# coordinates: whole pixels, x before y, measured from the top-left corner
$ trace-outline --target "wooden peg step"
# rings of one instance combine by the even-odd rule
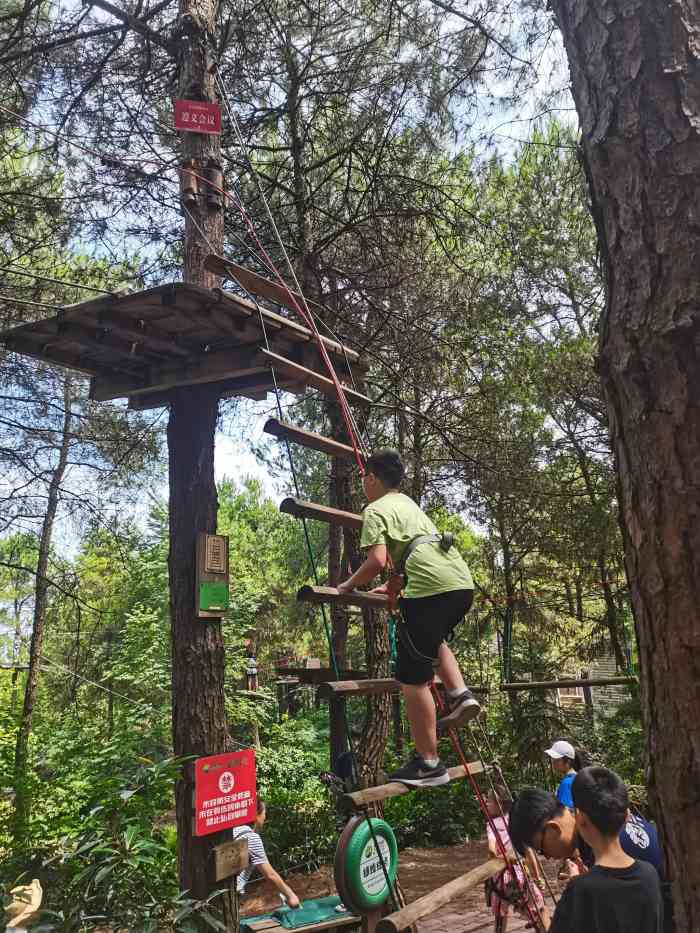
[[[269,434],[281,440],[286,440],[304,447],[334,456],[348,458],[354,458],[354,449],[350,446],[319,434],[299,428],[275,418],[271,418],[266,421],[263,429],[265,433]]]
[[[339,593],[335,587],[312,586],[304,586],[297,592],[297,600],[301,602],[307,602],[319,604],[324,603],[332,603],[371,609],[387,609],[389,604],[388,597],[382,594],[375,594],[356,590],[350,593]]]
[[[362,525],[362,516],[358,514],[335,509],[326,506],[289,497],[284,499],[279,506],[281,512],[300,518],[308,518],[351,529],[360,530]]]
[[[380,786],[357,791],[343,795],[343,800],[357,809],[362,809],[370,804],[388,799],[421,789],[420,788],[410,787],[398,782],[388,782]],[[462,764],[448,769],[451,781],[466,777],[467,772]],[[486,769],[481,761],[469,762],[469,773],[473,775],[483,773]]]
[[[259,352],[260,360],[267,363],[276,370],[299,382],[317,389],[329,397],[337,398],[336,386],[331,379],[277,354],[262,348]],[[343,391],[348,402],[365,405],[370,405],[372,401],[368,397],[344,385],[342,385]]]

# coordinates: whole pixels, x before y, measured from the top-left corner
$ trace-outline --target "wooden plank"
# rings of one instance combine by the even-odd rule
[[[211,352],[191,359],[186,363],[162,367],[153,367],[150,371],[148,377],[141,380],[127,379],[109,379],[98,376],[93,381],[90,394],[91,398],[98,401],[161,391],[187,385],[212,383],[254,374],[260,375],[265,372],[265,368],[255,362],[255,353],[248,348]]]
[[[325,699],[329,699],[333,697],[362,696],[376,695],[399,692],[400,688],[399,682],[393,678],[327,681],[319,684],[319,696]]]
[[[577,679],[563,679],[551,681],[512,682],[500,684],[500,689],[504,691],[545,690],[551,690],[561,688],[584,687],[601,687],[626,684],[636,684],[639,680],[634,676],[618,676],[620,677]]]
[[[382,785],[357,791],[343,795],[343,800],[356,809],[363,809],[370,804],[388,799],[414,791],[420,788],[410,787],[398,782],[388,782]],[[451,781],[466,777],[466,770],[462,764],[448,769]],[[475,775],[486,771],[481,761],[468,762],[469,774]]]
[[[262,348],[259,352],[262,359],[266,361],[269,365],[304,384],[312,386],[332,398],[337,398],[336,388],[332,380],[318,373],[277,354]],[[343,391],[347,401],[352,403],[370,405],[371,399],[342,384]]]
[[[281,512],[292,515],[299,518],[303,517],[325,522],[334,525],[359,530],[362,525],[362,516],[358,514],[335,509],[318,504],[297,499],[289,496],[283,500],[279,507]]]
[[[223,843],[214,847],[215,865],[215,880],[218,882],[222,880],[241,873],[249,864],[248,842],[247,838],[243,837]]]
[[[142,342],[128,339],[104,329],[96,321],[91,327],[84,324],[70,322],[66,323],[59,321],[56,330],[56,341],[69,341],[86,348],[88,352],[95,351],[107,357],[114,356],[115,367],[119,366],[123,360],[131,361],[134,366],[146,367],[158,363],[162,359],[161,355]]]
[[[262,297],[298,313],[295,303],[303,310],[305,309],[304,298],[297,292],[282,286],[230,260],[215,254],[210,254],[205,258],[204,266],[207,270],[236,282],[249,293]],[[325,308],[318,304],[307,299],[307,304],[317,313],[327,313]]]
[[[305,586],[297,591],[297,600],[301,602],[308,602],[318,604],[327,603],[341,605],[356,606],[369,609],[386,609],[390,606],[387,595],[366,592],[355,590],[350,593],[339,593],[335,587],[312,586]]]
[[[465,894],[502,870],[503,860],[494,858],[489,860],[482,865],[453,880],[420,898],[402,909],[381,919],[377,926],[377,933],[400,933],[422,919],[431,915],[454,899]]]
[[[265,424],[262,431],[281,440],[286,440],[304,447],[334,456],[349,458],[354,458],[354,449],[350,446],[316,433],[299,428],[275,418],[269,418]]]

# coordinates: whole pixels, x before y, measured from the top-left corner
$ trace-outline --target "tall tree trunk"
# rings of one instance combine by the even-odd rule
[[[700,813],[696,794],[700,775],[700,720],[697,715],[700,656],[700,489],[697,478],[700,459],[700,223],[700,87],[698,57],[698,6],[689,0],[553,0],[570,62],[574,95],[582,126],[584,152],[607,281],[607,304],[601,327],[601,370],[618,470],[621,514],[639,649],[642,698],[660,827],[673,880],[677,929],[683,933],[700,931]]]
[[[61,484],[67,467],[72,423],[72,376],[66,375],[64,379],[64,411],[58,458],[49,485],[46,511],[44,516],[37,558],[33,623],[29,657],[29,669],[25,688],[23,708],[16,742],[14,770],[15,806],[13,832],[16,847],[20,847],[26,837],[31,810],[31,799],[28,784],[28,762],[29,742],[37,693],[44,637],[49,584],[47,576],[49,555]]]
[[[210,386],[191,385],[172,392],[168,428],[169,470],[169,572],[172,656],[173,737],[175,755],[200,757],[225,752],[230,748],[224,700],[225,652],[220,623],[198,621],[195,612],[195,558],[197,533],[215,533],[217,522],[217,499],[214,474],[214,442],[218,411],[218,395]],[[179,97],[217,102],[207,38],[215,31],[215,5],[213,0],[179,0],[179,27],[182,34],[178,85]],[[224,840],[225,834],[217,833],[202,837],[193,836],[193,765],[188,763],[176,788],[179,875],[181,887],[199,899],[207,897],[212,887],[213,846]],[[208,288],[219,286],[220,279],[203,269],[203,261],[209,251],[223,252],[224,211],[207,202],[207,187],[200,181],[197,203],[186,211],[184,241],[184,281]],[[188,132],[182,134],[182,157],[192,163],[197,174],[206,175],[207,163],[221,163],[220,137]],[[232,929],[232,905],[228,902],[223,905],[228,929]]]
[[[14,666],[12,674],[12,684],[10,706],[13,716],[17,703],[17,683],[19,671],[18,667],[20,659],[21,649],[22,623],[22,618],[21,613],[22,603],[20,599],[16,598],[14,602],[14,610],[15,626],[13,639],[12,658],[12,662]]]
[[[215,391],[205,386],[189,386],[177,391],[171,403],[168,437],[170,460],[170,542],[169,565],[172,657],[173,738],[175,755],[200,757],[224,752],[230,747],[224,701],[225,652],[221,626],[218,622],[199,621],[195,614],[195,556],[197,532],[216,532],[217,501],[214,477],[214,438],[219,400]],[[209,895],[213,845],[224,840],[220,833],[197,838],[193,834],[193,764],[188,764],[176,789],[179,871],[181,887],[200,899]]]

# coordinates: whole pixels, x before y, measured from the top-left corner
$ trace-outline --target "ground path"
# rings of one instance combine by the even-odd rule
[[[485,842],[481,841],[452,846],[429,848],[408,848],[401,851],[399,866],[399,877],[408,901],[412,901],[484,862],[489,858]],[[492,914],[485,904],[482,884],[476,890],[455,900],[419,924],[420,933],[487,933],[493,929]],[[310,874],[291,874],[287,880],[301,898],[326,896],[335,893],[332,866],[324,866]],[[265,912],[280,905],[273,887],[267,881],[250,885],[251,896],[246,898],[243,913],[247,915]],[[511,917],[507,933],[520,933],[526,929],[526,921]],[[550,881],[555,878],[557,866],[551,862],[545,864]],[[555,892],[559,889],[554,882]],[[551,910],[551,900],[547,900]]]

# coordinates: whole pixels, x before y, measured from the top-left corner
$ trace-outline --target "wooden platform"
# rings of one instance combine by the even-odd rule
[[[98,401],[129,397],[131,407],[142,409],[166,405],[174,388],[204,383],[215,386],[223,398],[238,395],[259,398],[273,387],[270,364],[279,362],[278,379],[283,388],[298,392],[310,385],[326,390],[327,373],[312,331],[294,319],[220,289],[207,289],[183,283],[172,283],[127,295],[103,296],[64,308],[55,316],[0,332],[0,338],[9,350],[91,376],[91,397]],[[324,336],[323,342],[342,379],[349,377],[347,366],[351,365],[355,378],[362,379],[367,367],[356,351]],[[261,313],[272,356],[266,356]],[[369,401],[348,389],[349,399]]]

